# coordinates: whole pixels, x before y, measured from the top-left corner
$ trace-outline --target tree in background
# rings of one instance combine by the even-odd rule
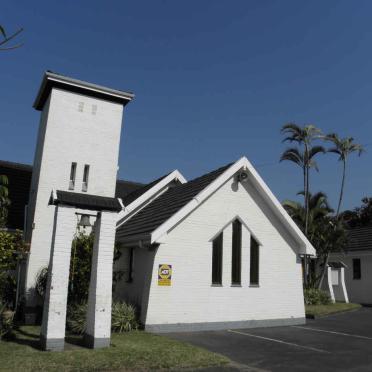
[[[305,208],[304,213],[305,214],[304,229],[305,234],[307,236],[309,215],[309,198],[310,192],[309,188],[310,182],[310,169],[314,168],[318,170],[317,164],[315,160],[315,156],[320,153],[325,153],[325,149],[321,146],[314,146],[314,141],[323,138],[322,135],[321,130],[313,125],[308,125],[301,127],[294,123],[288,123],[281,128],[281,133],[286,136],[282,142],[296,142],[299,147],[289,148],[284,151],[279,161],[284,161],[284,160],[293,162],[302,168],[303,176],[304,194],[304,204]]]
[[[18,29],[17,31],[12,34],[8,35],[7,34],[3,26],[0,25],[0,34],[3,38],[4,39],[0,40],[0,51],[5,51],[15,49],[20,47],[24,44],[20,43],[12,45],[9,45],[9,41],[10,42],[16,38],[23,30],[23,28]]]
[[[8,207],[10,204],[8,186],[8,180],[7,176],[3,175],[0,175],[0,228],[5,227],[7,220],[8,211]]]
[[[326,194],[319,192],[313,195],[309,195],[308,231],[307,236],[309,240],[316,249],[317,255],[314,266],[318,269],[313,273],[305,272],[305,287],[316,287],[321,288],[327,268],[330,253],[342,250],[346,244],[346,232],[343,223],[332,215],[333,211],[329,205]],[[287,212],[301,229],[304,230],[306,210],[302,204],[291,200],[285,200],[283,205]]]
[[[362,205],[352,210],[348,210],[344,211],[340,214],[340,219],[342,219],[350,228],[364,226],[371,224],[372,220],[372,197],[364,197],[362,200]]]
[[[342,177],[339,198],[336,214],[336,218],[338,218],[343,199],[345,183],[347,162],[348,156],[353,153],[358,153],[359,157],[364,150],[361,144],[354,143],[353,137],[340,138],[336,133],[332,133],[325,136],[325,140],[329,141],[333,144],[332,148],[328,149],[328,152],[334,153],[339,156],[338,160],[341,161],[343,166],[342,171]]]

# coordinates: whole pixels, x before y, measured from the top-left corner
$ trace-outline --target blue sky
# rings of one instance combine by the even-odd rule
[[[343,136],[351,136],[366,146],[367,152],[360,158],[353,156],[349,165],[344,208],[351,208],[359,204],[363,195],[371,195],[372,91],[372,1],[283,1],[279,0],[189,1],[14,1],[3,0],[0,23],[10,32],[24,26],[22,49],[0,53],[0,102],[1,114],[0,159],[29,163],[33,161],[39,114],[31,107],[44,70],[48,69],[80,79],[134,92],[137,98],[126,107],[120,152],[120,178],[147,182],[177,168],[189,179],[246,155],[251,161],[280,200],[294,198],[302,183],[300,169],[291,164],[279,163],[278,159],[285,147],[281,142],[280,128],[285,122],[313,123],[327,132],[336,132]],[[320,174],[312,174],[312,191],[326,191],[334,207],[338,195],[341,166],[334,155],[329,154],[318,159]]]

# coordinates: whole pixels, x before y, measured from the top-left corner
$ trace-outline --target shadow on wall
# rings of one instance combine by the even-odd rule
[[[130,246],[126,247],[122,247],[122,254],[120,259],[114,264],[114,270],[121,270],[125,273],[117,284],[113,294],[113,299],[117,301],[124,301],[133,304],[136,308],[139,315],[140,321],[144,325],[146,322],[148,305],[152,278],[154,267],[154,261],[157,250],[157,247],[137,247]],[[130,263],[131,250],[133,250],[132,265]]]

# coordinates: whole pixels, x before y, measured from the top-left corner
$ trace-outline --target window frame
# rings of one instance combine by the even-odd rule
[[[212,240],[212,286],[222,286],[223,272],[223,232],[222,232]]]
[[[260,285],[260,244],[255,237],[251,234],[250,241],[250,271],[249,276],[250,286],[256,287]],[[255,256],[253,253],[255,253],[256,252]],[[252,249],[254,246],[254,250]],[[253,271],[253,267],[255,268]]]
[[[128,267],[128,274],[126,282],[128,283],[132,283],[134,278],[134,252],[135,248],[134,247],[130,247],[132,248],[129,248],[129,252],[128,256],[129,260]]]
[[[360,280],[362,279],[362,275],[361,260],[360,258],[354,258],[352,259],[353,269],[353,280]],[[357,269],[356,267],[356,262],[358,267]]]
[[[232,244],[231,267],[231,286],[241,286],[241,281],[242,277],[241,273],[242,269],[242,224],[239,219],[235,219],[232,224]]]

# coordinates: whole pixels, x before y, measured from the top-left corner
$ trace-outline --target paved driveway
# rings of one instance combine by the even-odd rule
[[[226,331],[187,333],[181,333],[169,334],[170,337],[190,343],[227,356],[243,369],[246,365],[258,371],[315,371],[319,372],[328,371],[372,371],[372,308],[363,308],[356,311],[331,316],[315,320],[308,320],[306,325],[300,326],[232,330]]]

